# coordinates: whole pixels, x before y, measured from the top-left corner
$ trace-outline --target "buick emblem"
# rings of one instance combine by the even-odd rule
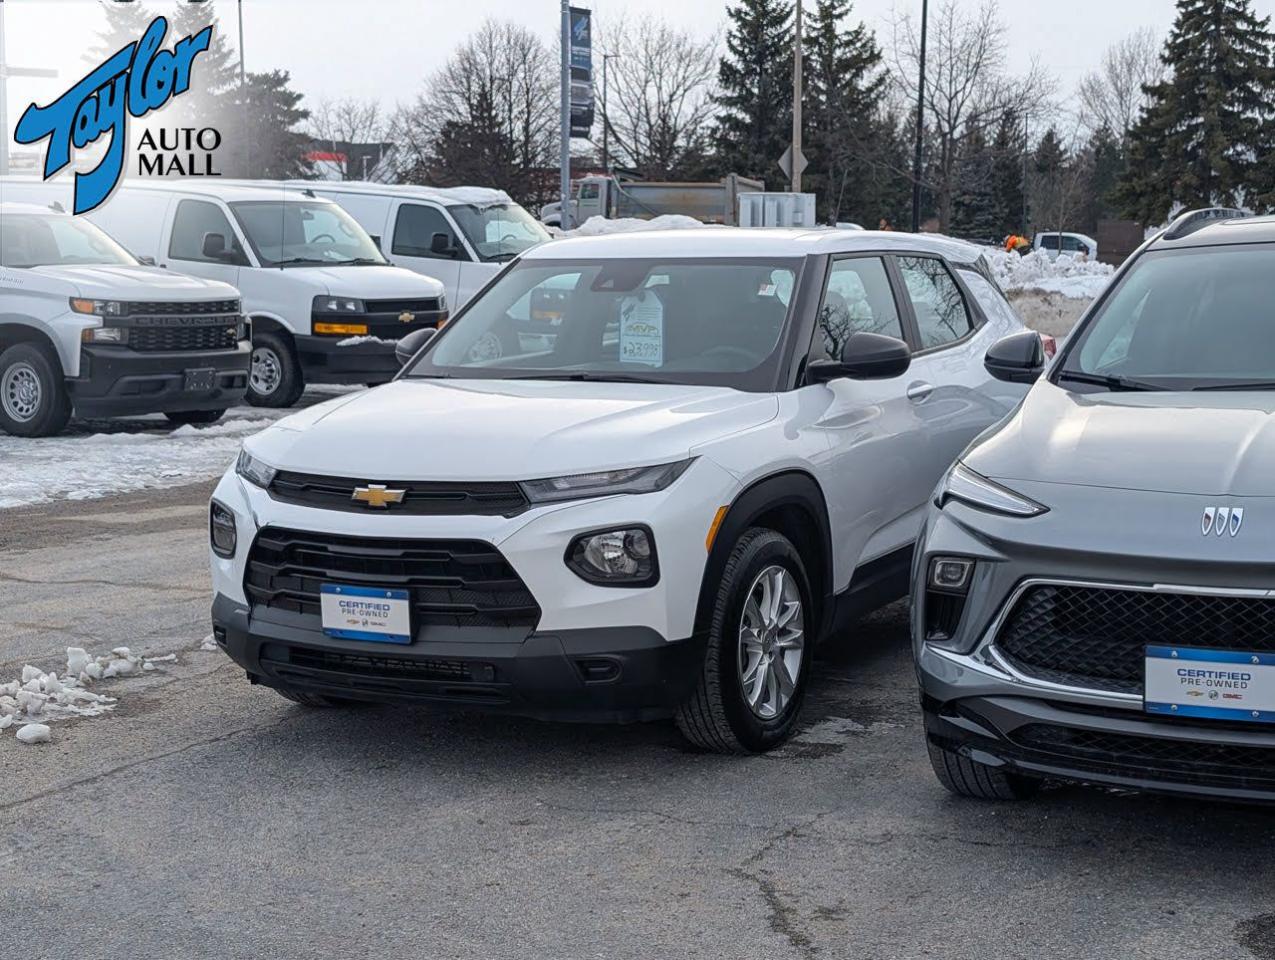
[[[1205,507],[1201,522],[1201,531],[1204,536],[1214,535],[1220,537],[1228,533],[1232,537],[1237,536],[1242,526],[1245,512],[1243,508],[1235,508],[1210,506]]]

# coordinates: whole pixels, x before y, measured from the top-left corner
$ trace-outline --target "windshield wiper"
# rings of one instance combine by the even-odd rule
[[[334,265],[388,265],[388,261],[372,258],[361,257],[335,261],[323,261],[332,263]]]
[[[503,252],[489,255],[487,259],[491,262],[507,262],[515,258],[518,254],[514,252]]]
[[[314,265],[329,265],[333,263],[332,261],[311,258],[295,257],[279,261],[272,262],[271,266],[276,267],[280,267],[288,265],[301,265],[305,264]]]
[[[581,372],[566,373],[561,373],[512,376],[506,379],[546,381],[614,382],[623,382],[652,384],[662,382],[654,380],[619,373],[613,374],[600,374]]]
[[[1275,390],[1275,381],[1250,381],[1244,382],[1209,384],[1192,388],[1193,391],[1252,391]]]
[[[1102,386],[1113,391],[1161,391],[1166,389],[1155,384],[1126,377],[1086,373],[1079,371],[1073,371],[1063,370],[1057,376],[1058,381],[1069,381]]]

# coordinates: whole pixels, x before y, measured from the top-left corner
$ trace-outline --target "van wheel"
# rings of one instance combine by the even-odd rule
[[[70,417],[72,406],[63,381],[60,363],[50,350],[36,343],[25,342],[14,345],[0,353],[0,428],[13,435],[25,437],[44,437],[59,433],[65,426]]]
[[[262,332],[253,334],[251,363],[247,396],[248,402],[255,406],[279,408],[292,406],[300,397],[304,390],[304,380],[292,343],[275,332]]]
[[[781,744],[791,736],[804,699],[813,643],[809,632],[816,624],[806,569],[800,555],[789,540],[775,531],[752,527],[739,539],[728,559],[716,597],[704,664],[696,692],[679,709],[675,719],[683,735],[696,746],[715,752],[741,754],[763,752]]]
[[[1010,773],[1003,770],[973,761],[955,751],[927,742],[928,753],[933,770],[942,785],[950,792],[961,797],[984,800],[1005,801],[1029,799],[1039,791],[1041,785],[1039,780]]]
[[[217,409],[215,410],[205,410],[166,412],[164,416],[169,422],[179,425],[203,425],[215,423],[223,417],[226,409]]]

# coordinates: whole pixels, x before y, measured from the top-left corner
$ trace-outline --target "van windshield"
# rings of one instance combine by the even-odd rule
[[[10,268],[27,268],[56,265],[138,265],[138,261],[122,247],[91,223],[66,216],[47,216],[36,214],[7,214],[0,218],[0,265]]]
[[[521,260],[449,323],[405,376],[446,378],[628,381],[724,386],[760,392],[774,389],[787,337],[789,309],[801,266],[801,259],[691,259]]]
[[[263,266],[325,266],[347,264],[383,264],[387,262],[370,237],[354,219],[335,203],[316,201],[248,201],[231,203],[231,208]]]
[[[549,232],[523,208],[516,204],[503,204],[479,205],[450,205],[448,209],[482,260],[490,262],[508,261],[533,246],[550,239]]]

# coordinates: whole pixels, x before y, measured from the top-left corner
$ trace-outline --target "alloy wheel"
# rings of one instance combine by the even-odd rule
[[[739,680],[747,703],[756,716],[768,721],[781,715],[793,697],[804,659],[804,614],[800,591],[793,575],[782,565],[769,565],[758,574],[747,592],[739,630],[738,661]]]

